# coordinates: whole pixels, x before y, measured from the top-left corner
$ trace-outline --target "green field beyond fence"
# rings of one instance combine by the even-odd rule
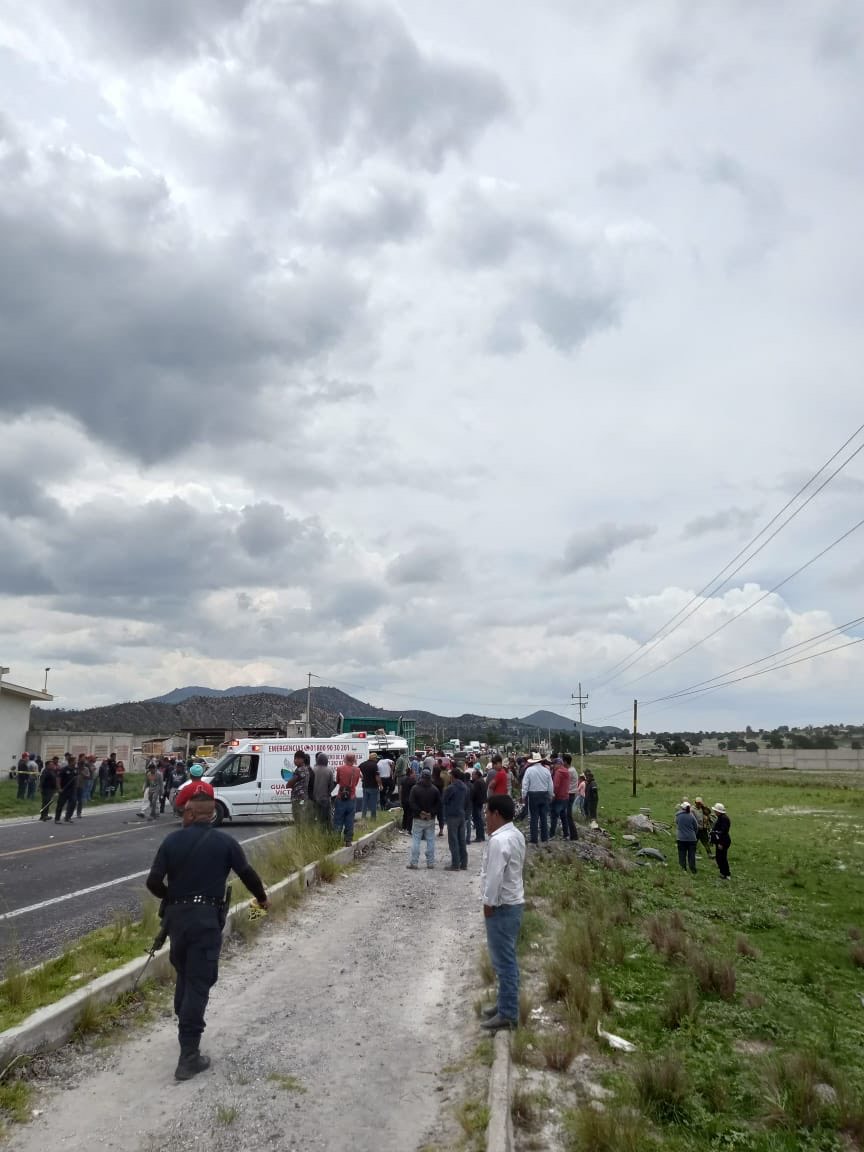
[[[529,994],[539,1009],[515,1039],[516,1058],[529,1066],[544,1066],[559,1086],[534,1093],[553,1113],[559,1146],[571,1152],[734,1149],[756,1152],[802,1152],[864,1148],[864,791],[857,777],[813,778],[786,771],[759,778],[758,770],[729,768],[725,761],[690,758],[664,763],[639,760],[638,798],[631,799],[629,763],[592,758],[600,790],[599,824],[610,832],[615,858],[633,856],[623,840],[626,817],[647,806],[653,818],[671,824],[682,797],[724,802],[732,820],[731,881],[725,884],[701,848],[695,877],[679,870],[673,836],[642,834],[641,843],[662,849],[669,861],[621,870],[615,859],[602,864],[576,860],[564,847],[553,852],[532,850],[527,880],[529,940],[524,948]],[[633,1042],[635,1053],[614,1052],[596,1036],[598,1019],[605,1030]],[[578,1075],[549,1072],[574,1065],[596,1081],[593,1106]],[[536,1139],[527,1123],[520,1135],[520,1148],[540,1147]],[[531,1115],[531,1089],[523,1085],[516,1103]],[[588,1063],[572,1065],[580,1051]]]

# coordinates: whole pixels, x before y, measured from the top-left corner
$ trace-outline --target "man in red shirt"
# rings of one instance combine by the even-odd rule
[[[195,763],[190,766],[189,771],[190,779],[183,784],[177,791],[174,802],[175,810],[181,815],[187,803],[193,794],[203,794],[215,799],[212,786],[202,779],[204,769],[202,765]]]
[[[563,839],[569,839],[569,825],[567,817],[567,809],[569,802],[570,777],[568,767],[561,756],[557,756],[553,768],[553,797],[551,815],[550,840],[554,838],[558,820],[560,817]]]
[[[510,783],[509,774],[503,764],[503,759],[501,754],[497,753],[492,756],[491,762],[495,770],[495,774],[492,778],[488,791],[488,795],[509,795],[510,789]]]
[[[353,843],[356,789],[361,777],[360,769],[356,764],[356,756],[352,753],[346,753],[344,763],[336,769],[336,797],[334,817],[334,829],[336,833],[343,832],[346,847]]]

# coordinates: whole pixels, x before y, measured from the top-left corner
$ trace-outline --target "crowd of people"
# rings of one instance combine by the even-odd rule
[[[55,804],[54,819],[58,824],[63,818],[68,824],[75,818],[82,818],[84,809],[95,793],[102,799],[124,795],[125,764],[113,752],[97,764],[97,757],[83,753],[75,754],[67,752],[62,759],[56,755],[46,762],[36,753],[22,753],[16,765],[17,799],[23,801],[36,799],[37,789],[41,797],[40,821],[51,820],[51,809]]]

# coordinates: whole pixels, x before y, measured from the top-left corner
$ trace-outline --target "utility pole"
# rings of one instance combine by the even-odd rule
[[[584,774],[584,744],[583,721],[583,708],[587,705],[588,697],[587,692],[583,697],[581,686],[581,682],[578,683],[578,694],[571,693],[571,697],[574,705],[578,706],[579,710],[579,738],[580,760],[580,773]]]
[[[632,796],[635,797],[637,793],[637,735],[638,713],[638,701],[634,698],[633,707],[633,724],[632,747]]]
[[[312,695],[312,681],[313,675],[311,672],[307,674],[307,699],[306,722],[306,735],[307,739],[311,739],[312,733],[311,705]]]

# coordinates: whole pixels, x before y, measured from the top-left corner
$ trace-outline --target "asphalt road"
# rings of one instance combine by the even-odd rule
[[[110,922],[122,910],[137,916],[145,895],[144,880],[161,839],[181,825],[176,818],[166,814],[154,823],[139,819],[135,814],[141,803],[86,808],[82,819],[67,823],[30,821],[0,821],[0,966],[16,961],[26,968],[56,955],[82,935]],[[224,824],[223,830],[245,844],[276,834],[285,827],[267,823],[243,822],[236,825]]]

